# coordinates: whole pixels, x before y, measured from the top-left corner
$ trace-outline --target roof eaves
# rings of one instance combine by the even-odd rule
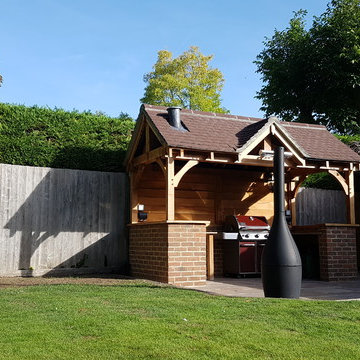
[[[337,163],[359,163],[360,165],[360,156],[358,160],[351,159],[343,160],[345,159],[340,160],[331,158],[315,158],[307,157],[306,160],[311,161],[319,161],[317,162],[329,161]]]
[[[160,132],[157,127],[152,120],[150,115],[147,112],[145,108],[144,109],[144,114],[151,128],[151,129],[158,138],[162,145],[170,146],[169,145],[167,141],[163,135]]]
[[[153,132],[155,133],[162,145],[167,145],[167,143],[165,139],[159,131],[151,119],[151,118],[147,112],[145,107],[143,103],[140,108],[139,114],[137,118],[135,127],[126,153],[125,158],[123,162],[124,166],[127,166],[135,144],[137,137],[138,139],[138,134],[142,126],[143,118],[145,117],[147,122],[148,122]]]
[[[285,136],[289,139],[300,153],[306,158],[310,157],[310,155],[306,152],[304,148],[297,143],[296,141],[285,128],[286,127],[282,126],[280,120],[279,122],[276,118],[275,125],[278,129],[278,130],[282,131]]]

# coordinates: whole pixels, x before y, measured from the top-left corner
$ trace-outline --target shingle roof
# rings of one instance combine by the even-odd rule
[[[167,112],[166,107],[148,105],[144,105],[143,109],[160,134],[168,145],[172,147],[208,151],[232,153],[246,144],[249,139],[253,137],[268,123],[268,119],[264,119],[206,112],[195,111],[186,109],[181,110],[181,120],[188,131],[179,131],[170,126],[167,120]],[[333,135],[322,125],[318,125],[299,123],[281,122],[277,122],[277,126],[282,127],[292,140],[295,146],[301,148],[302,152],[306,154],[308,158],[328,160],[360,162],[360,156],[339,140]]]

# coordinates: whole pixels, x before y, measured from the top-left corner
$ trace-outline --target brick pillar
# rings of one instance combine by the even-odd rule
[[[154,224],[148,223],[139,225],[135,224],[130,226],[129,233],[129,255],[130,271],[132,276],[167,283],[168,279],[167,268],[168,270],[167,243],[167,224],[165,223]]]
[[[345,280],[354,279],[358,276],[357,267],[356,234],[356,227],[352,226],[345,226],[326,224],[321,226],[321,231],[319,235],[320,272],[320,278],[327,281],[338,280]]]
[[[206,280],[206,224],[190,222],[188,223],[165,223],[143,223],[130,225],[129,238],[129,257],[131,276],[138,277],[163,282],[179,286],[195,286],[204,285]]]
[[[169,234],[168,237],[168,259],[169,263],[168,272],[169,277],[168,280],[169,284],[184,286],[194,286],[205,285],[206,277],[206,228],[205,224],[193,224],[169,224],[168,229]]]

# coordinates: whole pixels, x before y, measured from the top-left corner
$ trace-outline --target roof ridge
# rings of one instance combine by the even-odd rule
[[[182,109],[183,112],[194,115],[194,116],[205,117],[209,118],[210,117],[216,117],[216,119],[230,120],[256,123],[260,121],[265,120],[264,118],[248,117],[245,116],[228,114],[211,112],[197,111],[195,111],[191,109]],[[143,106],[145,106],[145,110],[148,111],[158,111],[159,109],[164,110],[166,110],[166,107],[162,106],[147,105],[147,104]]]
[[[278,121],[282,124],[281,125],[286,127],[286,126],[298,128],[304,128],[318,130],[323,130],[328,131],[325,125],[315,124],[302,123],[298,122]]]

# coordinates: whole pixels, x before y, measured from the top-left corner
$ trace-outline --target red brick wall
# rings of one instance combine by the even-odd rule
[[[345,280],[357,278],[357,262],[356,239],[356,228],[348,226],[328,226],[324,225],[319,236],[320,271],[320,278],[327,281],[336,280]]]
[[[168,257],[169,261],[168,276],[169,276],[168,281],[171,284],[185,286],[194,286],[205,285],[206,277],[206,226],[203,224],[168,224]]]
[[[167,234],[167,224],[162,224],[157,224],[135,225],[130,227],[129,236],[129,258],[131,275],[135,277],[148,279],[168,283],[168,275],[167,271],[168,267]]]
[[[205,224],[190,223],[144,223],[131,225],[129,233],[129,251],[130,271],[133,276],[158,281],[180,286],[195,286],[204,285],[206,280],[206,228]]]

